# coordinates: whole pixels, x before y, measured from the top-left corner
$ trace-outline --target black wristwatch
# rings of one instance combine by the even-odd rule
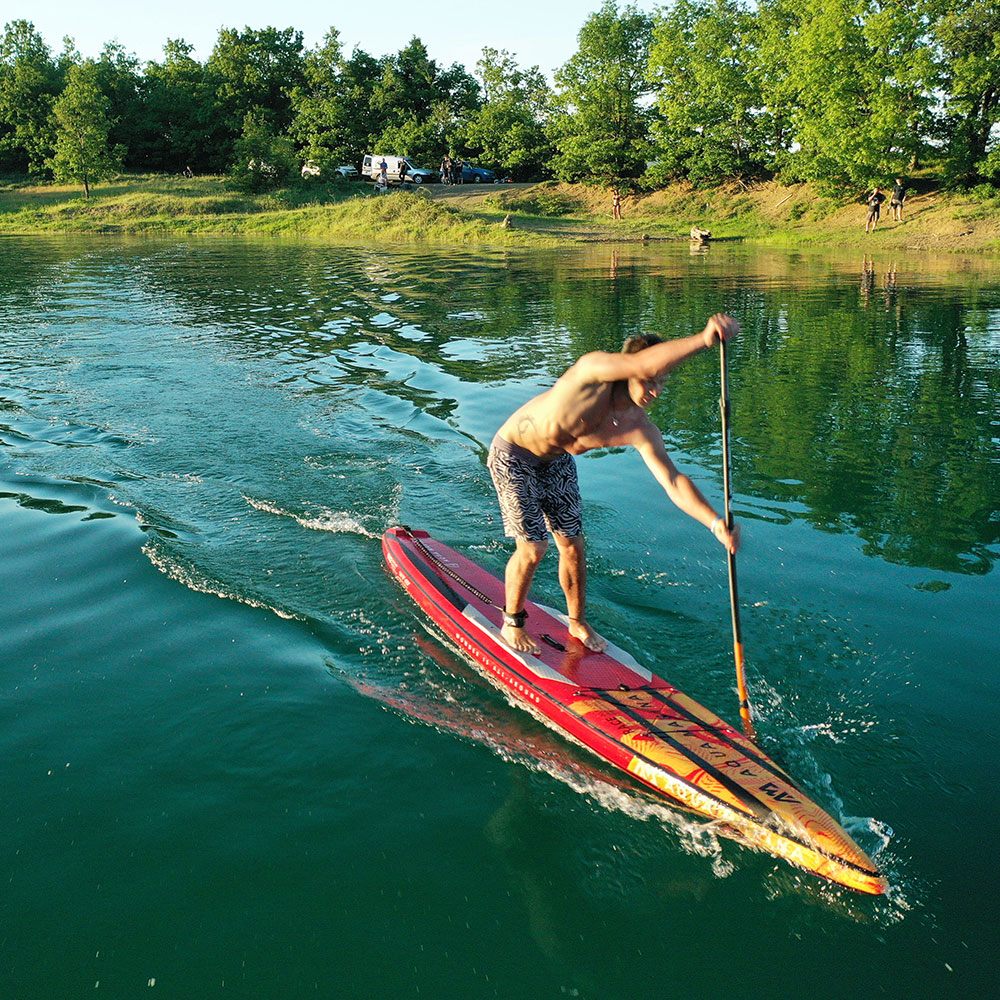
[[[523,609],[515,613],[508,613],[506,609],[502,609],[504,624],[510,626],[521,629],[525,627],[527,612]]]

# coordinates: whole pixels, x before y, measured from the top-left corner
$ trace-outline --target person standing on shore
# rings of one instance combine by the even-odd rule
[[[613,189],[612,210],[613,219],[619,222],[622,218],[621,207],[621,197],[617,187]]]
[[[893,221],[902,222],[902,212],[906,191],[902,179],[897,177],[890,198],[890,208],[892,212]]]
[[[650,334],[628,338],[619,354],[599,351],[584,354],[548,389],[521,406],[501,426],[491,444],[487,464],[496,489],[506,535],[515,539],[515,550],[506,566],[502,637],[515,650],[536,654],[541,648],[527,630],[524,603],[536,569],[547,548],[550,531],[559,551],[559,579],[566,598],[570,634],[590,650],[603,651],[608,643],[588,625],[585,614],[585,564],[581,500],[573,456],[598,448],[631,446],[636,449],[673,504],[712,532],[715,539],[733,554],[739,546],[739,527],[729,528],[690,479],[675,467],[665,448],[662,434],[645,412],[660,395],[666,375],[690,357],[738,334],[740,324],[731,316],[715,314],[700,333],[667,341]]]
[[[880,191],[879,187],[875,186],[873,192],[867,199],[869,210],[865,228],[866,233],[875,231],[880,217],[880,207],[885,197]]]

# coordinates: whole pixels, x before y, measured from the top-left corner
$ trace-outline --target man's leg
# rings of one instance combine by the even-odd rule
[[[507,563],[505,574],[505,608],[508,614],[514,614],[523,610],[524,602],[536,569],[548,546],[547,540],[537,541],[529,541],[517,538],[515,551]],[[540,647],[524,628],[518,628],[512,625],[504,624],[501,630],[501,635],[510,646],[516,650],[538,654]]]
[[[602,651],[608,646],[606,640],[593,630],[585,620],[585,606],[586,562],[583,536],[568,537],[553,534],[559,553],[559,579],[566,598],[567,614],[570,619],[569,632],[591,650]]]

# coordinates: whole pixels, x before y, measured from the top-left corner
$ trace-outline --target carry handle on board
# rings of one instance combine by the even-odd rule
[[[739,709],[745,737],[756,741],[756,735],[753,727],[745,679],[743,650],[739,612],[735,554],[729,551],[728,556],[729,584]],[[720,407],[722,427],[725,521],[727,529],[731,534],[734,526],[730,505],[730,493],[729,400],[727,355],[726,340],[719,336],[721,386]]]

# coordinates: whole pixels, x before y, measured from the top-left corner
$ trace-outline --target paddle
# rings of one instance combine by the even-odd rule
[[[734,643],[734,652],[738,695],[744,734],[750,740],[756,739],[751,717],[744,673],[744,662],[738,601],[735,553],[728,553],[729,584]],[[720,350],[721,388],[720,406],[722,429],[724,480],[725,523],[730,534],[734,528],[730,504],[729,391],[726,340],[719,338]]]

